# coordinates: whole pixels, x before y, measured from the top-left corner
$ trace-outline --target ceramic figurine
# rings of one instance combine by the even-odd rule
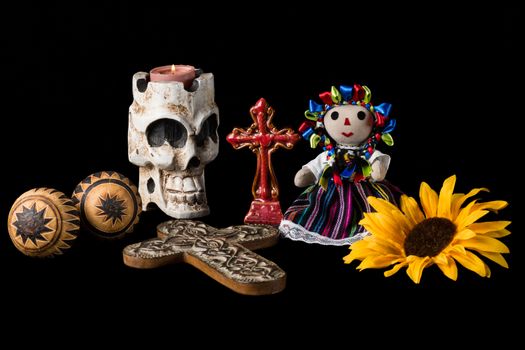
[[[141,201],[136,187],[128,178],[123,175],[113,171],[104,171],[95,173],[87,177],[79,183],[73,193],[72,200],[80,214],[82,228],[83,228],[102,238],[119,238],[132,231],[139,220],[139,215],[141,212]]]
[[[219,112],[214,100],[214,79],[211,73],[190,76],[193,80],[188,90],[181,81],[155,81],[145,72],[138,72],[133,77],[133,102],[129,109],[128,148],[129,160],[139,167],[139,192],[142,199],[143,210],[151,209],[150,205],[154,203],[169,216],[181,219],[201,217],[209,214],[205,189],[204,174],[205,166],[218,156],[219,145],[217,130],[219,122]]]
[[[276,177],[272,166],[271,155],[277,148],[291,149],[301,137],[290,128],[278,129],[273,124],[274,109],[268,105],[265,99],[261,98],[250,110],[250,114],[252,118],[253,122],[250,127],[246,129],[240,128],[234,128],[232,132],[227,137],[227,141],[236,149],[247,147],[253,151],[257,157],[257,168],[252,187],[252,194],[254,199],[251,204],[249,211],[244,220],[245,223],[260,224],[266,224],[278,226],[283,218],[279,200],[279,189]]]
[[[72,241],[77,238],[80,223],[78,210],[74,206],[70,198],[61,192],[50,188],[38,188],[27,191],[16,200],[11,209],[8,218],[8,229],[10,237],[15,247],[25,255],[37,257],[44,257],[62,254],[63,250],[70,248]]]
[[[319,104],[312,100],[305,115],[308,120],[302,124],[299,130],[312,148],[320,147],[324,151],[300,169],[295,177],[295,186],[307,188],[285,213],[279,228],[283,236],[295,240],[326,245],[348,245],[365,237],[368,233],[359,223],[364,213],[372,210],[366,199],[370,195],[384,199],[396,204],[399,193],[398,189],[385,180],[391,157],[375,149],[380,140],[390,146],[394,144],[390,133],[396,126],[395,120],[389,117],[391,105],[387,103],[373,105],[371,101],[371,92],[368,87],[356,84],[351,86],[332,87],[331,91],[318,95],[323,103]]]

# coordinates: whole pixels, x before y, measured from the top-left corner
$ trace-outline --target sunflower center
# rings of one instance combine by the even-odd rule
[[[449,219],[433,217],[424,220],[415,226],[408,234],[405,240],[404,245],[405,252],[407,256],[412,255],[423,257],[427,256],[432,257],[438,255],[452,240],[456,232],[456,226]]]

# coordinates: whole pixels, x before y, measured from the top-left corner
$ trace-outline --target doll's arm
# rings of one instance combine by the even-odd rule
[[[316,182],[316,178],[312,171],[306,166],[303,166],[296,174],[294,180],[295,185],[298,187],[305,187],[313,184]]]
[[[375,151],[371,160],[371,164],[372,170],[371,177],[373,181],[381,181],[385,179],[389,167],[390,161],[390,156],[382,153],[378,151]]]
[[[314,159],[303,166],[297,173],[295,177],[294,182],[297,187],[305,187],[313,184],[317,182],[327,162],[327,151],[321,153]]]

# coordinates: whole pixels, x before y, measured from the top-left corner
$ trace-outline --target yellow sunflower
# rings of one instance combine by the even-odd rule
[[[403,195],[400,202],[400,209],[387,201],[373,197],[368,197],[368,201],[377,212],[366,213],[360,223],[372,234],[352,245],[350,254],[344,257],[344,262],[348,264],[355,260],[363,260],[356,269],[381,268],[393,265],[392,269],[384,272],[385,277],[391,276],[407,265],[407,275],[415,282],[419,284],[424,268],[436,264],[447,277],[455,281],[458,274],[456,262],[484,277],[490,277],[490,269],[473,251],[489,259],[506,268],[509,266],[501,253],[509,253],[508,247],[497,239],[511,234],[506,228],[511,221],[475,222],[490,212],[505,208],[508,203],[504,201],[494,201],[479,203],[475,200],[464,206],[466,200],[482,191],[489,191],[484,188],[473,189],[467,194],[453,194],[456,179],[455,175],[445,180],[439,195],[425,182],[421,183],[419,196],[423,212],[414,198]]]

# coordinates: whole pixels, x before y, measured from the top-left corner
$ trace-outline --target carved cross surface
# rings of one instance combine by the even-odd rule
[[[222,284],[239,293],[250,295],[262,295],[278,293],[284,289],[286,282],[286,273],[274,263],[258,255],[250,250],[264,248],[274,245],[278,240],[279,235],[278,230],[271,226],[257,226],[245,225],[233,226],[223,229],[218,229],[198,221],[182,220],[172,220],[160,224],[157,228],[158,237],[150,240],[127,246],[123,251],[124,263],[130,267],[141,268],[152,268],[179,262],[189,263]]]
[[[257,157],[257,168],[252,187],[253,201],[250,209],[244,220],[245,223],[264,224],[278,225],[283,217],[279,202],[279,192],[278,185],[272,165],[271,156],[274,151],[279,148],[291,149],[301,137],[290,128],[285,128],[280,130],[274,127],[272,120],[274,115],[274,109],[268,105],[265,99],[261,98],[257,102],[250,110],[250,114],[252,118],[253,122],[248,129],[236,128],[227,136],[227,141],[236,149],[247,147],[255,153]]]

